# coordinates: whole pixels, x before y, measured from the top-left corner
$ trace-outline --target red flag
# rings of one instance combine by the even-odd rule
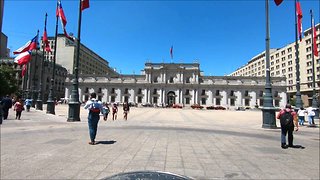
[[[171,46],[170,50],[170,54],[172,60],[173,58],[173,46]]]
[[[48,52],[52,52],[50,47],[47,35],[46,28],[45,28],[43,36],[43,41],[45,48],[44,50]]]
[[[25,74],[27,69],[27,64],[24,64],[22,68],[21,77],[24,77]]]
[[[20,54],[16,57],[14,58],[14,62],[20,65],[23,65],[28,63],[31,59],[31,51],[27,51],[25,52],[24,52]]]
[[[316,40],[317,40],[316,30],[314,22],[314,19],[312,19],[312,22],[313,26],[312,24],[313,38],[313,46],[314,56],[317,56],[318,58],[318,52]]]
[[[298,0],[296,3],[296,8],[297,22],[299,37],[300,41],[302,41],[302,17],[303,17],[300,3]]]
[[[275,3],[278,7],[282,2],[283,0],[274,0]]]
[[[81,0],[81,8],[82,12],[84,9],[89,8],[89,0]]]
[[[67,32],[66,30],[66,26],[67,22],[62,6],[62,5],[60,0],[58,0],[57,8],[56,12],[56,16],[60,17],[60,18],[62,25],[64,33],[67,38],[71,38],[70,37]]]
[[[23,46],[13,52],[13,54],[19,54],[27,51],[31,51],[37,48],[38,36],[37,34],[34,38],[29,41]]]

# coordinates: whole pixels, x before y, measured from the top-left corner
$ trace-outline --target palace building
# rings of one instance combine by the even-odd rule
[[[263,106],[263,99],[265,84],[265,77],[245,77],[223,76],[205,76],[200,69],[200,64],[196,63],[146,63],[141,75],[124,75],[120,74],[117,76],[103,75],[99,76],[95,75],[79,75],[79,93],[80,101],[84,102],[89,99],[91,93],[96,91],[99,101],[110,103],[121,103],[126,102],[138,104],[144,104],[156,106],[170,106],[174,104],[178,104],[182,106],[190,106],[194,104],[198,104],[204,106],[223,106],[228,108],[243,107],[252,107]],[[286,79],[283,77],[274,77],[272,80],[273,94],[275,107],[283,107],[287,103],[286,86]],[[69,100],[72,88],[72,76],[68,76],[66,80],[65,98]]]

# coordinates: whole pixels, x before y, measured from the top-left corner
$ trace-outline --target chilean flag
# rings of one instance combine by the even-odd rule
[[[26,51],[22,53],[18,55],[18,56],[14,58],[14,62],[18,64],[19,65],[23,65],[28,63],[29,61],[30,63],[31,57],[31,51]]]
[[[296,3],[296,8],[297,22],[299,37],[300,41],[302,41],[302,18],[303,16],[300,3],[298,0]]]
[[[313,44],[314,56],[318,56],[317,57],[319,56],[317,46],[317,41],[316,43],[317,39],[316,28],[315,29],[314,19],[312,19],[312,24],[313,38]]]
[[[89,8],[89,0],[81,0],[81,8],[82,12],[84,9]]]
[[[33,39],[29,41],[23,46],[13,52],[13,54],[19,54],[27,51],[31,51],[37,48],[38,39],[38,35],[36,35]]]
[[[27,64],[24,64],[22,68],[21,75],[21,77],[24,77],[25,74],[27,69]]]
[[[48,39],[46,29],[46,28],[45,26],[43,37],[43,42],[45,47],[45,51],[50,52],[51,52],[51,48],[50,48]]]
[[[282,2],[283,0],[274,0],[275,3],[278,7]]]
[[[173,46],[171,46],[170,50],[170,54],[172,60],[173,58]]]
[[[60,0],[58,0],[57,8],[56,12],[56,16],[60,17],[60,18],[62,25],[64,33],[67,38],[71,38],[70,37],[67,32],[66,30],[66,26],[67,22],[62,6],[62,5]]]

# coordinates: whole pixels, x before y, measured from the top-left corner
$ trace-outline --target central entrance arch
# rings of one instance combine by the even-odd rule
[[[173,104],[175,104],[175,98],[176,96],[174,92],[173,91],[169,91],[167,95],[167,103],[170,108]]]

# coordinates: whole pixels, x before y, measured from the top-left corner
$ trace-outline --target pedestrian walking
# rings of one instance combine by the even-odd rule
[[[112,112],[113,118],[111,119],[116,120],[117,118],[117,116],[118,108],[116,103],[114,103],[112,107]]]
[[[14,105],[14,111],[16,111],[16,118],[14,118],[20,120],[23,109],[24,111],[24,107],[22,101],[23,100],[18,99],[17,100]]]
[[[84,108],[89,110],[88,117],[88,123],[90,139],[89,145],[95,145],[96,143],[95,139],[96,137],[97,132],[98,124],[100,117],[100,113],[101,111],[102,113],[103,109],[101,102],[96,99],[96,93],[91,93],[91,95],[90,100],[87,101],[84,107]]]
[[[30,108],[32,104],[32,100],[29,96],[26,100],[25,98],[26,111],[29,112],[30,110]]]
[[[280,119],[281,129],[281,146],[283,149],[287,149],[289,147],[294,147],[293,144],[293,136],[294,126],[296,126],[296,131],[298,131],[299,130],[297,116],[296,112],[292,109],[290,104],[287,104],[285,108],[286,109],[281,109],[277,116],[277,119]],[[286,136],[288,133],[288,146],[286,143]]]
[[[2,99],[3,99],[0,95],[0,126],[2,124],[3,118],[3,104]]]
[[[123,105],[123,107],[124,119],[127,120],[128,115],[130,108],[127,102],[126,101]]]
[[[304,125],[305,117],[306,110],[302,107],[298,110],[299,125],[303,126]]]
[[[307,110],[306,108],[307,114],[309,126],[315,126],[314,118],[315,116],[315,111],[316,109],[312,107],[308,107]]]
[[[3,117],[3,118],[5,121],[8,117],[9,113],[9,109],[12,108],[12,100],[9,95],[6,95],[6,97],[2,99],[1,104],[2,102]]]
[[[107,103],[105,103],[103,107],[103,109],[104,121],[107,121],[108,115],[110,111],[110,109]]]

